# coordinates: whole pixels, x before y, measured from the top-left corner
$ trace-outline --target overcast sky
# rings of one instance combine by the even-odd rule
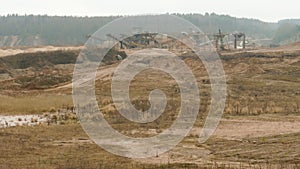
[[[15,14],[41,14],[65,16],[65,15],[82,16],[96,16],[119,15],[149,14],[172,13],[199,13],[203,14],[206,12],[210,13],[214,12],[218,14],[227,14],[233,16],[259,19],[264,21],[273,22],[277,22],[278,20],[290,18],[300,18],[300,0],[222,0],[46,0],[1,0],[0,11],[0,15]]]

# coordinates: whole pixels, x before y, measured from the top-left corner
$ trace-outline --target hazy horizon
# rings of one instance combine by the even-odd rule
[[[0,15],[0,17],[11,15],[26,16],[31,16],[29,15],[38,16],[60,17],[86,17],[90,18],[97,17],[109,17],[126,16],[131,16],[148,15],[153,15],[170,14],[186,14],[184,15],[193,14],[199,14],[204,16],[207,13],[211,14],[210,15],[214,13],[214,14],[218,15],[222,16],[220,15],[228,16],[239,19],[250,19],[257,20],[268,23],[277,23],[282,20],[291,19],[300,19],[300,17],[290,18],[283,18],[277,21],[265,21],[258,18],[242,17],[240,17],[228,14],[222,14],[213,12],[209,13],[210,12],[202,13],[172,13],[166,12],[168,13],[158,13],[140,14],[127,14],[121,15],[123,14],[113,15],[99,15],[87,16],[79,15],[58,15],[40,14],[30,14],[32,13],[25,14],[11,13]]]
[[[67,0],[63,1],[55,0],[50,1],[28,0],[24,5],[24,1],[18,0],[11,0],[1,4],[0,9],[0,15],[5,16],[9,14],[28,15],[70,16],[84,17],[87,16],[91,17],[104,16],[137,15],[148,14],[158,14],[175,13],[186,14],[197,13],[195,14],[215,13],[221,15],[227,15],[239,18],[257,19],[266,22],[277,22],[284,19],[296,19],[300,18],[300,12],[297,5],[299,2],[295,0],[289,0],[276,2],[269,0],[261,1],[257,0],[247,1],[249,2],[231,0],[223,1],[214,0],[202,2],[194,0],[189,2],[180,0],[163,0],[165,1],[153,0],[150,2],[136,0],[122,1],[113,0],[102,2],[94,0],[84,0],[75,1]]]

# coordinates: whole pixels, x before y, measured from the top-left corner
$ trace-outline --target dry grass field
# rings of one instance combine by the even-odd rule
[[[183,141],[173,149],[156,157],[145,159],[132,159],[116,156],[105,151],[90,140],[76,120],[66,120],[62,123],[41,124],[36,126],[23,126],[0,128],[0,168],[43,168],[47,169],[58,168],[66,169],[77,168],[109,168],[113,169],[126,168],[216,168],[224,169],[231,168],[289,168],[293,169],[300,168],[300,49],[300,43],[273,49],[235,52],[229,51],[221,53],[222,62],[226,73],[227,87],[227,96],[226,105],[222,120],[213,136],[203,144],[199,144],[197,140],[210,106],[210,81],[201,61],[193,58],[184,58],[184,62],[190,67],[196,77],[199,87],[201,101],[199,114],[193,129]],[[38,64],[27,64],[23,67],[16,67],[21,61],[16,59],[16,55],[0,57],[0,77],[6,77],[0,79],[0,116],[4,115],[49,114],[68,109],[73,110],[71,81],[74,64],[74,59],[78,54],[78,50],[58,52],[54,51],[17,54],[21,59],[32,58],[37,55],[45,58],[55,56],[63,58],[58,62],[49,59],[39,60]],[[166,109],[163,115],[153,122],[144,124],[136,124],[127,120],[118,113],[112,101],[110,90],[112,73],[121,61],[115,61],[102,67],[98,70],[96,85],[96,93],[99,106],[108,122],[118,131],[125,135],[136,137],[147,137],[159,134],[164,129],[169,127],[176,118],[180,105],[180,94],[178,90],[178,86],[173,78],[164,72],[150,69],[142,72],[135,77],[130,86],[130,98],[133,105],[139,110],[147,110],[150,105],[148,97],[151,90],[158,88],[165,92],[168,101]],[[72,61],[64,61],[71,58]]]

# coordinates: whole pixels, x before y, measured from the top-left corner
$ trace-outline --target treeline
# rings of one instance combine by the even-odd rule
[[[281,43],[288,43],[298,41],[300,41],[300,19],[285,19],[287,20],[282,20],[277,23],[279,23],[279,27],[276,31],[273,40],[274,38],[274,42]]]
[[[84,43],[88,34],[92,33],[102,26],[106,24],[117,17],[91,17],[93,18],[85,17],[68,17],[40,15],[36,16],[30,15],[25,16],[11,15],[0,17],[0,36],[15,36],[22,41],[19,45],[26,45],[26,40],[29,41],[32,39],[32,41],[39,40],[42,45],[78,45]]]
[[[0,46],[24,46],[47,45],[82,45],[87,40],[87,36],[93,33],[101,27],[117,18],[121,16],[99,17],[83,17],[61,16],[33,15],[8,15],[6,16],[0,16]],[[224,33],[241,32],[247,33],[248,37],[259,38],[275,38],[279,24],[277,23],[267,23],[255,19],[237,18],[226,15],[218,15],[213,13],[211,14],[205,13],[207,14],[174,14],[188,20],[197,26],[203,31],[210,34],[215,33],[221,28]]]
[[[275,23],[271,23],[263,22],[259,20],[255,19],[240,18],[232,17],[228,15],[218,15],[214,13],[210,14],[206,13],[205,15],[197,14],[188,14],[184,15],[178,14],[177,15],[184,18],[188,20],[197,26],[203,31],[207,33],[215,33],[219,30],[217,29],[222,29],[223,32],[228,33],[239,32],[243,32],[250,36],[260,38],[258,37],[265,38],[272,38],[276,29],[277,29],[278,25]]]

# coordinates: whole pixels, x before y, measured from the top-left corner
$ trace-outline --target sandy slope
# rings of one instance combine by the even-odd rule
[[[27,53],[44,52],[50,51],[65,50],[79,50],[83,48],[82,46],[74,47],[59,47],[49,46],[45,46],[43,47],[38,47],[22,48],[16,48],[4,49],[0,49],[0,57],[6,57],[4,56],[14,55],[22,53]]]

